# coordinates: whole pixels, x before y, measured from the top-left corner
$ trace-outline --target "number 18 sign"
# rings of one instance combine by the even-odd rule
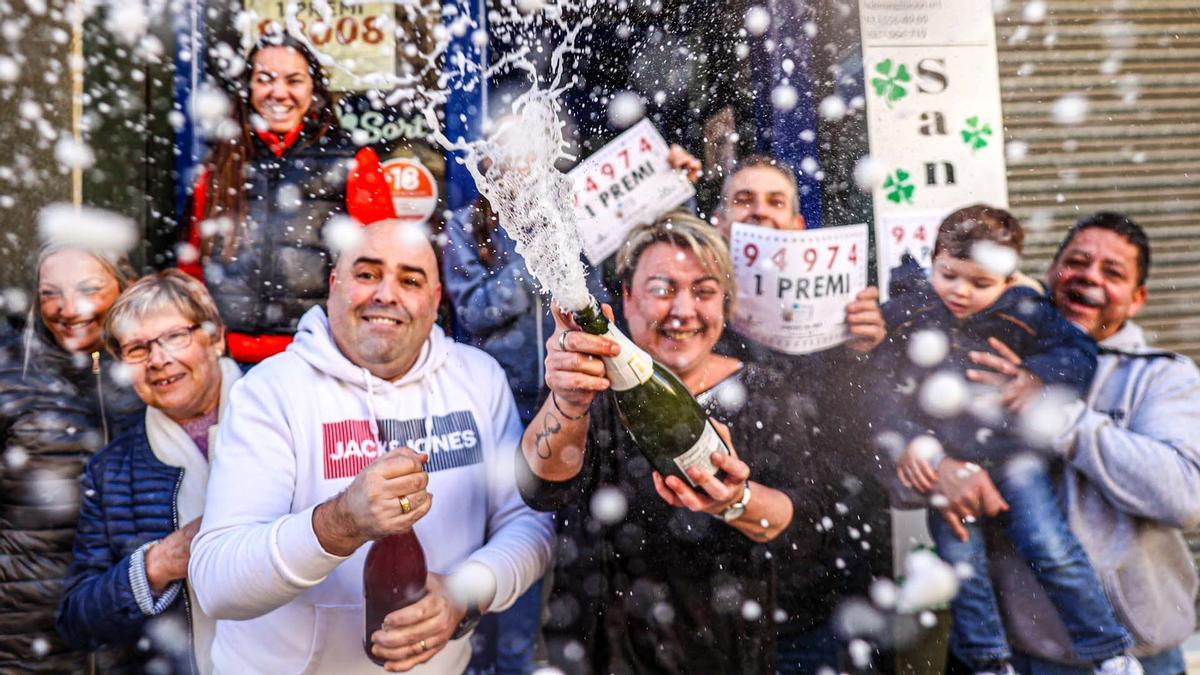
[[[738,288],[737,306],[732,324],[739,333],[775,350],[790,354],[806,354],[829,348],[846,341],[845,308],[867,284],[868,230],[865,224],[797,231],[784,231],[738,223],[732,228],[731,249]]]

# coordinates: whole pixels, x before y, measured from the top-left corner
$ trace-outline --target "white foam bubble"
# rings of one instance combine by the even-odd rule
[[[870,665],[873,649],[869,643],[861,639],[854,639],[848,644],[848,649],[851,660],[855,667],[860,670],[865,669]]]
[[[753,6],[748,9],[745,14],[744,21],[745,28],[751,35],[758,36],[764,35],[770,26],[771,16],[767,9],[761,6]]]
[[[146,32],[150,22],[150,18],[145,11],[145,6],[143,2],[114,1],[110,3],[105,22],[106,28],[126,43],[132,45],[137,44]]]
[[[205,132],[210,134],[215,133],[223,123],[229,121],[231,106],[228,98],[219,88],[209,85],[203,85],[195,95],[193,101],[193,109],[197,123]]]
[[[798,93],[795,87],[786,84],[775,87],[772,91],[771,98],[773,107],[781,112],[788,112],[794,109],[798,102]]]
[[[17,80],[20,75],[20,67],[15,59],[5,56],[0,56],[0,82],[13,82]]]
[[[322,234],[326,247],[336,255],[361,245],[365,237],[360,223],[351,217],[342,215],[333,217],[326,225]]]
[[[56,160],[65,167],[69,169],[87,169],[95,164],[95,156],[90,146],[82,141],[75,139],[71,136],[64,135],[56,142],[54,153]]]
[[[856,162],[853,175],[856,186],[863,192],[872,192],[882,186],[888,173],[884,164],[871,156],[867,154]]]
[[[954,569],[930,551],[919,550],[911,553],[906,562],[906,576],[897,601],[899,612],[912,613],[929,607],[946,603],[954,597],[959,587],[959,579]]]
[[[895,583],[888,579],[882,578],[874,580],[871,584],[869,591],[871,599],[875,606],[882,610],[889,611],[894,608],[898,597],[898,588]]]
[[[624,129],[630,126],[642,118],[645,112],[645,105],[641,97],[636,93],[625,91],[613,96],[608,105],[607,111],[609,123],[617,129]]]
[[[1081,405],[1075,392],[1067,388],[1059,386],[1050,386],[1045,388],[1041,396],[1019,412],[1019,426],[1023,437],[1036,447],[1044,447],[1052,445],[1057,438],[1066,431],[1078,415]]]
[[[135,223],[122,215],[106,210],[89,207],[79,207],[65,203],[56,203],[43,208],[38,215],[38,230],[40,239],[46,243],[79,248],[98,252],[127,253],[139,242],[139,233]]]
[[[936,373],[925,380],[921,387],[919,394],[919,404],[925,412],[935,417],[945,418],[958,414],[967,403],[967,389],[965,380],[956,373],[944,371]]]
[[[981,240],[972,244],[971,251],[972,260],[978,264],[991,274],[1006,278],[1018,270],[1019,256],[1014,249],[988,240]]]
[[[496,579],[493,573],[483,564],[469,561],[459,566],[446,578],[446,589],[452,601],[460,606],[469,606],[490,603],[494,598],[496,590]]]
[[[943,361],[949,353],[949,341],[944,332],[934,329],[923,329],[912,335],[907,347],[907,353],[910,360],[915,364],[922,367],[932,367]]]
[[[935,437],[925,434],[916,437],[910,442],[909,447],[917,457],[927,462],[931,462],[936,457],[943,454],[944,450],[942,445]]]
[[[1019,163],[1025,160],[1028,154],[1029,146],[1027,142],[1018,140],[1013,140],[1006,143],[1006,157],[1010,163]]]
[[[1068,94],[1059,98],[1053,103],[1051,111],[1052,117],[1056,123],[1064,125],[1072,125],[1081,123],[1086,120],[1090,105],[1087,98],[1078,94]]]
[[[624,495],[618,488],[611,486],[604,486],[595,491],[590,501],[590,512],[592,516],[602,523],[609,525],[616,524],[625,518],[628,508],[628,504]]]
[[[1045,20],[1047,12],[1047,8],[1044,0],[1031,0],[1025,4],[1023,11],[1023,17],[1025,21],[1033,23],[1041,22]]]
[[[840,121],[845,115],[847,111],[847,107],[845,101],[839,96],[835,94],[827,97],[820,102],[818,110],[820,115],[827,121]]]
[[[744,620],[752,622],[757,621],[763,616],[763,608],[761,604],[756,601],[751,599],[744,602],[741,608],[741,615]]]

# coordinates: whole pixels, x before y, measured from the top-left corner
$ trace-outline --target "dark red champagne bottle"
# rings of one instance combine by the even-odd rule
[[[386,616],[392,612],[417,602],[426,595],[427,568],[422,546],[414,531],[410,531],[385,537],[374,542],[368,552],[363,569],[363,584],[365,604],[365,621],[364,648],[368,657],[378,665],[383,666],[385,661],[372,654],[371,636],[380,629]]]

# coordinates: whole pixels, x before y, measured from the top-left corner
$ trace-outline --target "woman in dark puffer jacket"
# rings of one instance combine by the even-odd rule
[[[79,505],[79,478],[87,459],[138,417],[144,406],[131,389],[113,381],[110,358],[101,353],[101,324],[105,314],[131,277],[128,264],[93,252],[63,247],[44,248],[37,262],[34,305],[23,333],[10,333],[0,346],[0,515],[0,637],[0,672],[110,672],[123,661],[123,654],[105,653],[90,655],[70,650],[55,632],[54,615],[69,562]]]

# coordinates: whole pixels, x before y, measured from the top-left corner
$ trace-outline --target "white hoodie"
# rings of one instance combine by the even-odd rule
[[[325,312],[317,306],[303,316],[295,340],[286,352],[260,363],[235,385],[230,397],[231,415],[221,425],[207,493],[203,526],[192,546],[189,575],[203,610],[218,620],[212,657],[216,673],[381,673],[365,655],[362,568],[369,545],[342,559],[322,549],[312,528],[312,510],[347,487],[357,473],[377,456],[376,434],[389,448],[407,445],[430,456],[428,492],[434,496],[433,509],[415,525],[430,571],[446,575],[467,559],[483,564],[495,575],[496,591],[492,612],[506,608],[542,574],[551,556],[552,520],[525,507],[514,483],[514,460],[522,431],[504,373],[493,359],[478,349],[452,342],[435,325],[412,369],[396,382],[383,381],[347,360],[333,341]],[[468,635],[451,643],[413,673],[452,673],[464,670],[471,654]]]

